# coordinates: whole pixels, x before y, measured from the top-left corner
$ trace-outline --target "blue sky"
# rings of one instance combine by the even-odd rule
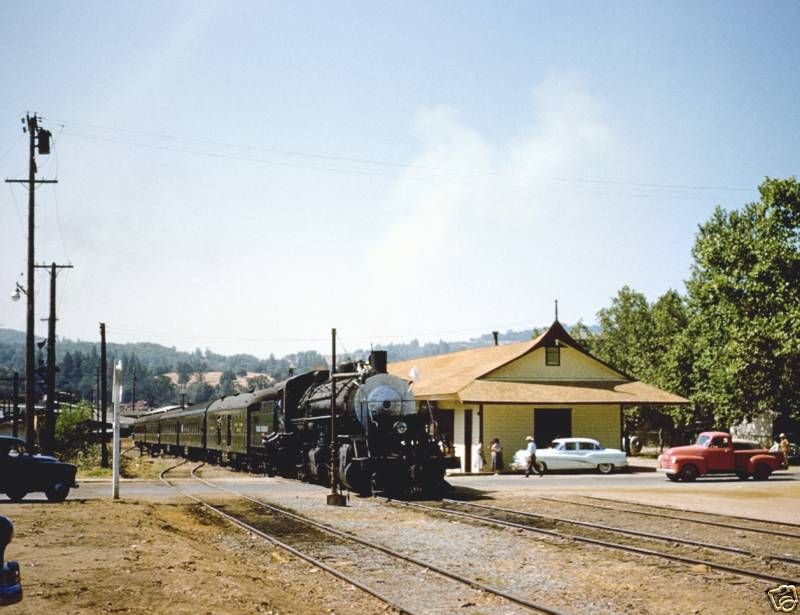
[[[229,2],[17,2],[6,4],[0,30],[4,67],[0,75],[0,172],[5,178],[26,176],[26,143],[18,120],[27,111],[37,111],[57,139],[53,156],[40,158],[41,177],[58,177],[60,184],[37,191],[37,262],[71,262],[76,268],[59,276],[59,335],[96,340],[99,321],[106,321],[112,341],[154,341],[187,349],[280,354],[306,348],[326,349],[329,329],[337,326],[346,349],[409,339],[458,339],[491,331],[548,324],[557,298],[562,322],[590,322],[626,283],[654,300],[669,288],[684,289],[695,231],[718,203],[729,209],[754,200],[763,177],[798,175],[799,7],[796,3],[494,2]],[[0,248],[0,287],[10,291],[25,268],[26,190],[6,185],[0,193],[0,223],[6,231]],[[1,300],[0,326],[24,329],[24,305]],[[37,276],[37,317],[47,317],[47,274]]]

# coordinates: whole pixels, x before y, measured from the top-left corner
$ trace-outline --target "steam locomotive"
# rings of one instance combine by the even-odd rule
[[[460,467],[460,459],[445,453],[437,440],[434,421],[428,412],[417,410],[414,396],[407,382],[386,372],[386,351],[372,351],[368,363],[345,363],[333,375],[327,370],[317,370],[291,377],[266,389],[224,397],[214,401],[143,416],[134,423],[134,442],[143,450],[152,454],[167,453],[248,470],[330,485],[331,472],[335,469],[343,486],[361,495],[375,493],[440,495],[446,469]],[[335,410],[333,422],[331,416],[333,395]]]

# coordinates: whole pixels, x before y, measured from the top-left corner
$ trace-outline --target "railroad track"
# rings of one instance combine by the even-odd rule
[[[261,511],[268,510],[270,515],[258,514],[257,526],[245,519],[248,511],[232,512],[233,506],[216,504],[192,494],[170,482],[164,475],[185,464],[185,460],[163,471],[160,478],[167,485],[233,524],[286,550],[298,557],[375,597],[400,613],[464,612],[463,605],[485,605],[482,610],[497,611],[497,603],[486,601],[489,595],[507,602],[502,612],[521,612],[508,610],[515,605],[528,612],[562,615],[560,611],[509,593],[503,590],[381,545],[347,533],[206,480],[198,476],[197,472],[204,464],[197,465],[191,472],[192,478],[221,492],[227,493],[256,507]],[[370,573],[365,564],[381,572],[368,581],[363,581],[352,574],[325,563],[322,559],[331,557],[348,562],[356,561],[362,577]],[[425,582],[427,605],[416,610],[408,605],[408,590]],[[387,571],[390,571],[389,582],[402,597],[395,597],[375,588]],[[290,537],[288,541],[277,537],[275,533]],[[401,578],[401,574],[410,576],[405,583]],[[433,579],[431,572],[438,574],[438,580]],[[465,589],[469,590],[469,597],[465,597]]]
[[[604,548],[664,559],[685,564],[705,566],[709,569],[777,584],[798,585],[796,580],[740,565],[669,553],[634,544],[635,540],[654,542],[668,542],[694,548],[698,550],[722,552],[730,558],[757,559],[761,556],[745,551],[727,547],[717,548],[712,545],[677,538],[570,520],[529,512],[454,500],[443,499],[441,504],[435,506],[413,502],[390,501],[395,505],[419,509],[430,512],[454,516],[505,527],[509,527],[562,539],[571,540]],[[579,533],[580,529],[587,529],[601,536],[610,534],[634,539],[626,543],[612,541],[594,536]],[[550,529],[537,526],[531,519],[556,526],[561,525],[565,530]],[[784,557],[796,569],[796,573],[800,578],[800,560]],[[469,507],[480,510],[482,514],[460,510]],[[508,517],[518,519],[513,522]],[[451,507],[458,506],[459,511]],[[752,561],[747,564],[753,566]]]
[[[547,496],[540,496],[541,500],[611,511],[683,521],[699,524],[788,538],[797,539],[800,532],[800,525],[781,522],[770,522],[754,518],[712,514],[635,502],[608,498],[600,498],[593,496],[579,496],[589,500],[636,506],[676,513],[645,511],[584,502]],[[758,527],[695,517],[686,516],[687,513],[697,515],[704,515],[738,520],[750,523],[760,523],[762,527]],[[782,530],[777,527],[787,528],[786,532]],[[772,527],[764,527],[765,524]]]

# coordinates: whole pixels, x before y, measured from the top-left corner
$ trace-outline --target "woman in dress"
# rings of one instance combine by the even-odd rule
[[[478,442],[475,446],[473,453],[472,462],[472,469],[473,473],[478,473],[482,472],[485,464],[484,451],[483,453],[482,443]]]
[[[494,438],[491,443],[490,451],[491,453],[491,460],[492,470],[494,473],[498,473],[503,470],[503,464],[502,447],[498,438]]]

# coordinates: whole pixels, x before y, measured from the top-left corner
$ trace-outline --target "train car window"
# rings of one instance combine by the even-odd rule
[[[226,441],[226,445],[230,446],[232,442],[232,429],[233,419],[232,415],[228,415],[227,418]]]

